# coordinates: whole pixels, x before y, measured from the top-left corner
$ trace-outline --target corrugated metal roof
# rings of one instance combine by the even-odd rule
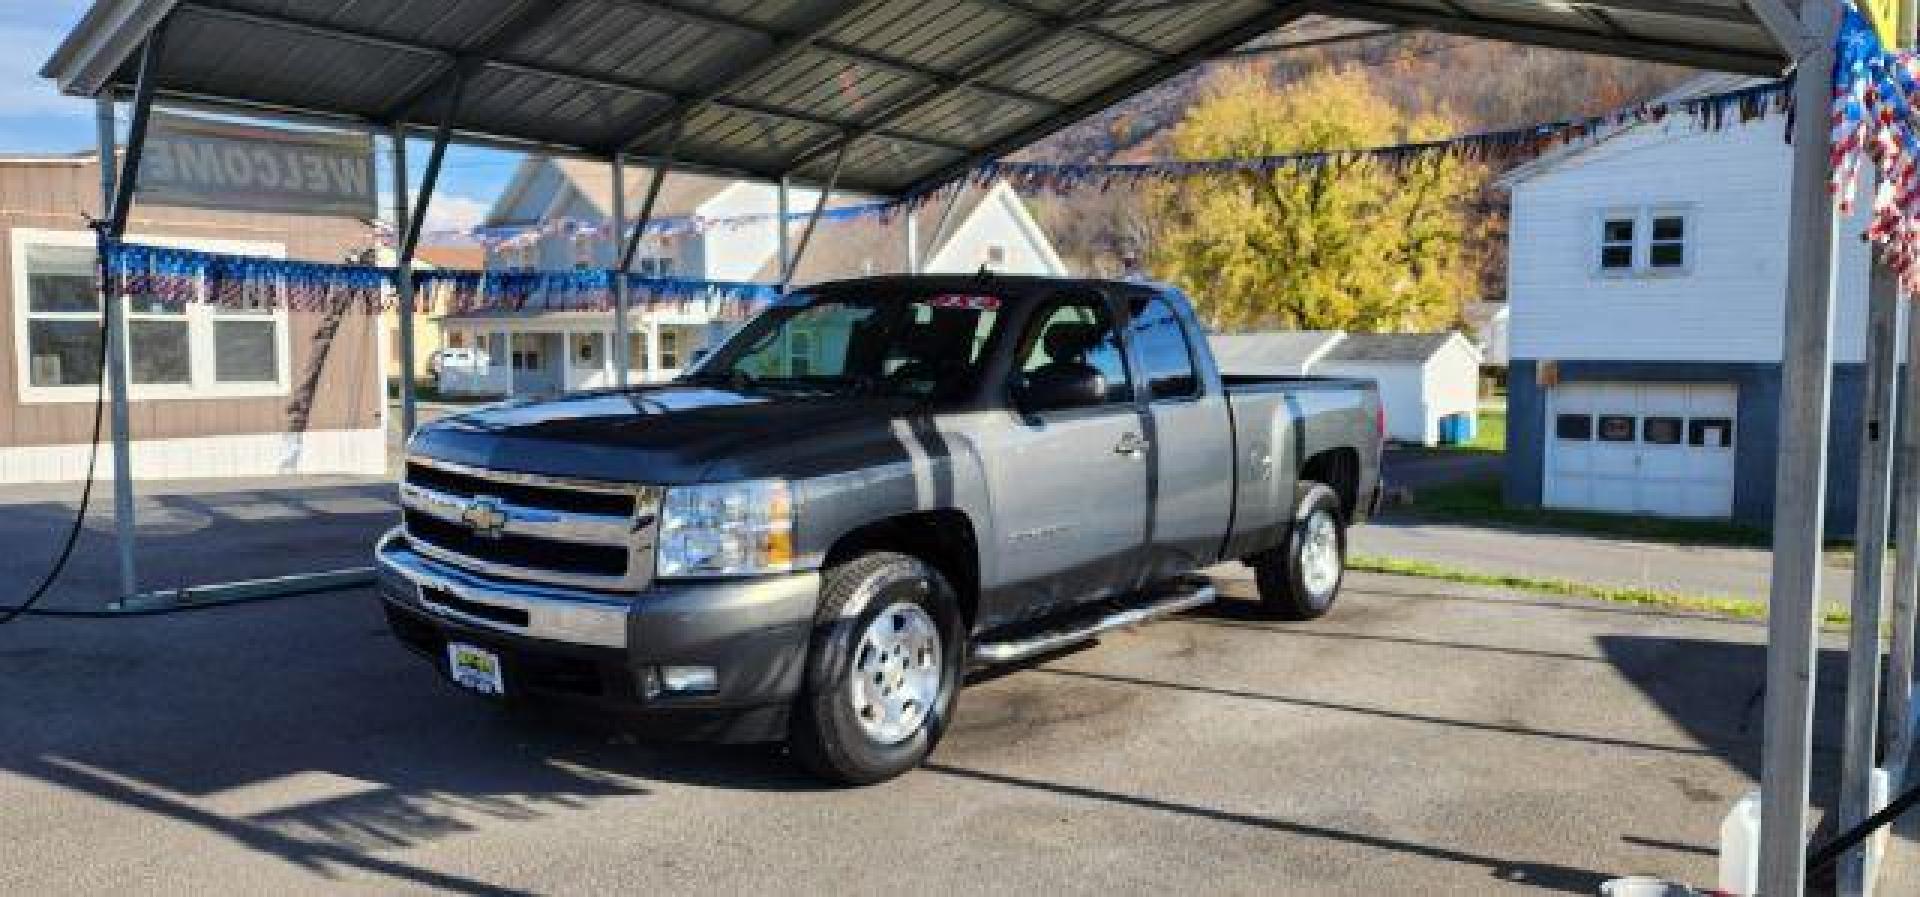
[[[1784,57],[1741,0],[796,0],[411,0],[398,4],[345,0],[98,0],[42,71],[72,95],[131,88],[140,42],[158,23],[167,23],[155,86],[167,100],[376,126],[403,120],[425,130],[440,120],[459,73],[468,78],[453,124],[463,140],[606,157],[618,151],[643,160],[672,154],[692,169],[822,182],[844,147],[843,188],[894,195],[936,185],[1311,12],[1750,73],[1778,73]]]

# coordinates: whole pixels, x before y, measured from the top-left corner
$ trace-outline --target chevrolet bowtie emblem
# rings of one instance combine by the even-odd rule
[[[479,538],[495,539],[501,537],[510,518],[498,499],[488,496],[478,496],[467,501],[461,510],[461,521]]]

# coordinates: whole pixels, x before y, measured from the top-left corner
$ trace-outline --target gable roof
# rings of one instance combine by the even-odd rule
[[[918,257],[923,265],[933,259],[942,247],[935,244],[937,226],[944,213],[943,203],[935,200],[910,213],[904,213],[883,221],[877,217],[866,217],[844,222],[821,222],[793,277],[793,284],[802,285],[880,273],[906,271],[905,215],[915,215]],[[966,187],[957,199],[949,218],[945,242],[950,242],[993,192],[993,187]],[[753,277],[758,282],[778,283],[780,276],[778,257],[770,256]],[[797,248],[804,221],[790,223],[792,245]]]
[[[1496,186],[1505,189],[1568,164],[1608,141],[1646,127],[1650,123],[1635,123],[1612,129],[1602,129],[1594,136],[1564,144],[1510,169],[1493,180]],[[1653,99],[1651,103],[1673,105],[1704,97],[1738,91],[1769,83],[1771,79],[1716,72],[1710,72],[1688,80],[1667,93]]]
[[[508,210],[517,206],[521,193],[530,188],[542,167],[551,167],[563,185],[573,190],[604,218],[611,218],[612,176],[610,164],[593,160],[556,157],[529,157],[521,162],[507,188],[489,211],[485,224],[495,226],[535,223],[508,215]],[[654,210],[655,218],[683,217],[694,214],[703,205],[737,182],[733,179],[693,173],[670,171],[664,180]],[[637,217],[651,183],[654,169],[647,166],[627,166],[624,171],[626,212],[630,217]]]
[[[1419,363],[1428,360],[1455,339],[1465,340],[1456,330],[1434,333],[1349,333],[1323,360],[1329,363],[1350,362]]]
[[[1220,368],[1252,373],[1255,368],[1289,367],[1303,370],[1319,360],[1346,337],[1341,331],[1268,331],[1234,334],[1212,334],[1207,338]]]

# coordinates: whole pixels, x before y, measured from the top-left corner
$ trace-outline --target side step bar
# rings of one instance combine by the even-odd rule
[[[1210,583],[1195,580],[1183,582],[1173,591],[1136,600],[1089,614],[1085,610],[1060,621],[1041,621],[1036,627],[996,640],[978,642],[971,657],[975,664],[1003,664],[1035,657],[1095,638],[1102,634],[1135,625],[1211,603],[1217,599],[1217,591]]]

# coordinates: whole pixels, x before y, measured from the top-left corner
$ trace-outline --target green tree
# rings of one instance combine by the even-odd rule
[[[1157,187],[1148,201],[1160,227],[1149,259],[1155,275],[1186,288],[1213,329],[1342,329],[1371,332],[1427,330],[1453,326],[1475,287],[1476,267],[1465,246],[1471,227],[1467,205],[1485,178],[1481,167],[1451,154],[1424,154],[1394,164],[1367,157],[1337,158],[1312,168],[1191,178]],[[1322,70],[1285,87],[1276,87],[1255,67],[1234,67],[1218,72],[1172,133],[1172,151],[1181,159],[1243,158],[1343,150],[1432,139],[1452,133],[1457,124],[1444,113],[1408,117],[1375,91],[1359,69]]]

